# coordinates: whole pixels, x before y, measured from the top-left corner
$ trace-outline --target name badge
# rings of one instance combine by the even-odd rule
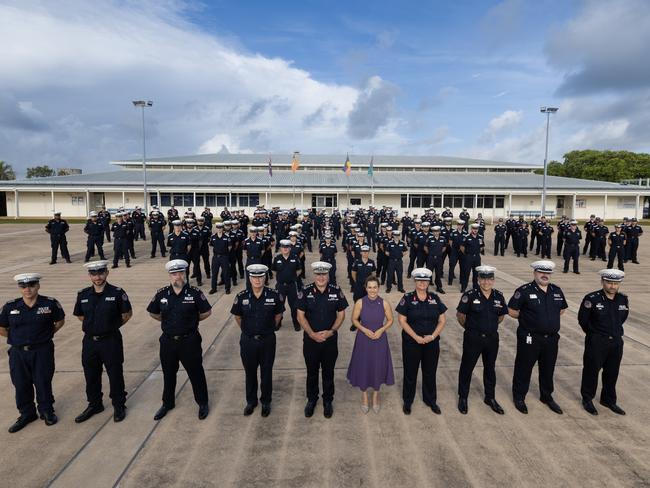
[[[79,302],[82,303],[86,303],[90,300],[86,299],[83,299]]]
[[[165,304],[169,301],[165,298],[161,298],[163,299],[160,299],[160,303],[163,304]]]
[[[275,303],[275,299],[271,298],[266,298],[265,301],[267,303]]]
[[[538,298],[536,294],[530,294],[529,297],[531,299],[536,299]]]
[[[628,310],[628,307],[625,305],[619,305],[619,311],[624,310]]]
[[[15,315],[20,314],[20,311],[18,310],[11,310],[10,313],[10,315]]]
[[[105,301],[115,301],[115,297],[107,297],[106,296]]]
[[[476,299],[471,303],[476,304],[480,304],[480,300],[478,299]]]
[[[329,298],[338,298],[338,295],[336,294],[329,294]]]
[[[37,314],[44,314],[51,313],[51,311],[49,307],[39,307],[37,311]]]
[[[596,303],[596,308],[600,310],[604,309],[605,308],[603,304],[599,303],[597,305]]]
[[[249,299],[243,299],[242,301],[242,305],[249,305]]]

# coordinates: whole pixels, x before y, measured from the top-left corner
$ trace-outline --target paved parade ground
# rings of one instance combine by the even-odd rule
[[[501,327],[496,396],[507,413],[499,417],[483,404],[482,371],[480,360],[474,372],[468,415],[461,415],[456,408],[458,371],[462,349],[462,330],[454,315],[460,296],[458,282],[441,297],[449,309],[442,337],[437,380],[440,417],[422,403],[419,387],[410,417],[401,412],[402,365],[399,327],[396,323],[388,332],[397,384],[382,389],[380,414],[360,412],[360,394],[345,379],[355,334],[349,331],[351,306],[340,332],[333,418],[324,419],[321,402],[311,420],[304,417],[306,371],[302,354],[302,333],[293,331],[287,306],[283,328],[277,333],[272,414],[262,419],[259,407],[251,417],[244,417],[244,374],[239,354],[239,330],[229,312],[235,293],[208,296],[214,313],[200,325],[211,410],[206,420],[197,420],[197,407],[184,374],[179,374],[176,408],[158,423],[152,419],[161,402],[162,382],[158,350],[159,325],[144,310],[157,289],[169,283],[163,258],[150,259],[150,242],[137,242],[133,267],[112,270],[107,281],[126,289],[134,307],[134,316],[124,327],[125,377],[128,394],[126,421],[113,423],[106,375],[104,379],[104,412],[79,425],[73,420],[86,406],[85,385],[81,363],[81,323],[71,314],[77,290],[90,284],[82,264],[86,243],[79,224],[72,225],[68,237],[73,263],[49,266],[49,240],[41,224],[3,224],[0,228],[0,301],[20,296],[12,275],[29,271],[42,273],[41,294],[58,298],[66,311],[66,324],[56,336],[55,408],[60,422],[50,427],[37,420],[15,435],[6,432],[17,416],[6,353],[0,363],[0,443],[0,477],[3,486],[126,487],[276,486],[280,487],[403,486],[650,486],[650,334],[648,317],[650,313],[650,245],[641,237],[639,265],[629,264],[620,290],[629,295],[631,312],[625,327],[625,348],[618,384],[618,402],[628,413],[622,418],[595,402],[600,414],[594,418],[583,410],[579,397],[584,335],[575,318],[583,294],[601,288],[597,271],[606,264],[581,257],[581,275],[555,273],[552,280],[563,289],[570,307],[563,317],[553,396],[565,412],[558,416],[538,401],[536,371],[527,400],[529,415],[516,412],[511,399],[516,321],[507,316]],[[530,263],[537,259],[532,253],[526,258],[492,256],[492,230],[487,228],[484,263],[498,267],[496,285],[509,299],[516,287],[533,278]],[[339,252],[339,283],[346,284],[344,256]],[[390,294],[380,293],[395,306],[401,297],[395,286]],[[109,260],[113,244],[104,243]],[[405,278],[406,291],[413,289],[411,280]],[[308,254],[307,263],[317,260],[317,254]],[[343,288],[352,304],[349,285]]]

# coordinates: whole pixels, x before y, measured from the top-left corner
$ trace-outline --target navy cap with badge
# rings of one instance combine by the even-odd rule
[[[549,274],[553,273],[556,266],[554,262],[547,260],[541,260],[531,263],[530,265],[535,271]]]
[[[430,269],[426,268],[417,268],[412,271],[412,276],[415,281],[430,281],[432,276],[432,272]]]
[[[252,264],[248,266],[247,265],[246,270],[249,274],[249,276],[254,277],[261,277],[265,276],[268,271],[268,267],[266,265],[260,264]]]
[[[625,276],[625,272],[617,269],[603,269],[598,272],[602,280],[610,282],[622,282]]]
[[[328,274],[332,266],[331,264],[326,262],[321,261],[317,261],[313,263],[311,263],[312,272],[315,274]]]
[[[17,282],[18,286],[22,288],[29,287],[33,286],[39,283],[42,278],[42,275],[38,273],[24,273],[18,274],[12,278]]]
[[[169,272],[167,273],[184,272],[188,267],[187,261],[180,259],[175,259],[171,260],[165,264],[165,269]]]

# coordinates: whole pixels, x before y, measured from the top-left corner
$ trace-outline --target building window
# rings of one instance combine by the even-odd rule
[[[433,198],[432,202],[432,206],[435,208],[440,208],[442,205],[442,199],[441,195],[434,195]]]
[[[220,195],[222,194],[216,196],[216,206],[220,207],[224,207],[228,206],[228,195]],[[235,200],[232,201],[235,202]]]
[[[463,203],[462,207],[467,208],[473,208],[474,206],[474,195],[464,195],[463,199],[464,203]],[[480,208],[482,206],[478,205],[479,209]]]
[[[407,208],[409,207],[408,203],[408,199],[406,194],[402,194],[401,197],[400,204],[402,208]]]
[[[150,206],[158,205],[158,198],[157,194],[151,193],[149,194],[150,202]]]
[[[171,205],[171,193],[162,193],[160,194],[161,200],[161,206],[168,207],[172,206]]]
[[[443,206],[446,207],[453,207],[453,196],[449,195],[445,195],[443,201]]]
[[[232,202],[233,206],[246,207],[256,207],[259,203],[259,193],[253,193],[247,194],[241,193],[243,194],[232,194]]]
[[[72,205],[75,206],[80,206],[84,205],[84,197],[82,196],[72,196]]]
[[[350,198],[350,205],[353,205],[360,206],[361,204],[362,199],[360,198]]]
[[[203,207],[204,205],[205,199],[205,195],[203,194],[196,194],[195,197],[195,205],[198,207]]]
[[[636,197],[619,197],[618,199],[617,208],[628,209],[634,209],[636,206]]]
[[[495,199],[495,208],[504,208],[505,206],[505,197],[503,196],[496,196]]]
[[[173,194],[172,199],[173,205],[177,207],[182,207],[183,205],[183,195],[181,194]]]
[[[454,195],[453,198],[453,205],[451,205],[455,208],[463,208],[463,202],[464,200],[463,195]],[[468,208],[473,208],[473,204],[472,207],[465,207]]]
[[[576,199],[575,203],[575,207],[578,208],[586,208],[586,199]]]
[[[311,207],[320,209],[324,208],[334,208],[338,206],[337,196],[334,194],[312,194]]]

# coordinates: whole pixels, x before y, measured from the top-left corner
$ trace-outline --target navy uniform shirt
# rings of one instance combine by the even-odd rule
[[[230,313],[237,316],[241,317],[241,327],[242,333],[249,336],[260,335],[268,335],[274,333],[275,329],[275,316],[283,313],[285,309],[283,297],[278,292],[267,287],[264,287],[260,297],[256,298],[252,290],[244,290],[238,293],[231,308]]]
[[[9,301],[0,310],[0,327],[8,329],[8,344],[15,346],[33,345],[48,342],[54,336],[54,323],[64,319],[65,314],[59,302],[54,298],[38,295],[34,306],[30,308],[25,304],[22,298]]]
[[[641,226],[637,225],[630,225],[625,228],[625,232],[629,239],[638,239],[639,236],[643,234],[643,230]]]
[[[286,259],[280,254],[274,258],[272,265],[272,270],[277,272],[276,279],[278,283],[291,283],[297,281],[298,277],[297,272],[302,268],[300,260],[297,256],[290,254]]]
[[[180,255],[187,255],[190,244],[190,238],[189,234],[185,231],[181,231],[178,235],[173,232],[168,235],[167,242],[167,246],[171,254]]]
[[[84,232],[90,237],[97,238],[103,236],[104,232],[104,225],[98,220],[93,223],[92,219],[87,221],[84,228]]]
[[[481,249],[484,245],[483,239],[478,233],[475,237],[471,234],[467,234],[462,240],[461,244],[464,248],[464,255],[476,255],[480,254]]]
[[[611,248],[614,249],[620,249],[624,247],[626,239],[626,235],[622,232],[618,234],[615,232],[611,232],[608,237],[608,238],[611,242]]]
[[[519,318],[518,316],[519,327],[526,332],[545,334],[553,334],[558,332],[560,328],[560,314],[561,310],[568,308],[564,295],[561,289],[552,283],[548,285],[546,292],[542,291],[534,281],[525,284],[516,289],[508,304],[509,308],[519,311]]]
[[[232,245],[232,241],[230,236],[224,233],[223,232],[220,238],[216,233],[210,237],[210,244],[213,248],[214,255],[228,255],[231,249]]]
[[[171,335],[183,335],[188,334],[197,330],[199,323],[199,315],[209,311],[211,306],[202,291],[198,288],[186,284],[178,295],[174,291],[172,285],[166,286],[158,290],[147,307],[147,312],[161,315],[161,328],[164,333]]]
[[[581,231],[578,229],[574,232],[570,230],[566,230],[563,235],[566,247],[578,246],[582,238]]]
[[[326,243],[321,244],[319,250],[321,256],[321,260],[328,263],[333,264],[335,263],[335,257],[337,250],[336,244],[332,241],[328,246]]]
[[[444,236],[440,235],[436,238],[432,234],[427,241],[427,252],[429,256],[442,257],[446,248],[448,244],[448,240]]]
[[[114,222],[111,227],[111,230],[113,234],[114,239],[123,239],[127,237],[127,223],[123,221],[120,223],[118,222]]]
[[[449,239],[451,243],[451,249],[455,250],[456,252],[460,252],[460,247],[467,233],[464,231],[452,230]]]
[[[494,228],[495,236],[498,237],[504,237],[507,230],[507,228],[505,224],[497,224]]]
[[[471,289],[463,294],[457,307],[458,312],[465,314],[466,318],[465,323],[465,329],[471,331],[488,334],[493,334],[497,332],[500,317],[508,313],[506,300],[502,293],[495,289],[491,290],[490,296],[487,299],[480,289]]]
[[[615,295],[614,299],[609,299],[602,289],[595,292],[585,295],[580,307],[578,315],[578,323],[586,334],[597,333],[609,336],[618,337],[622,337],[624,333],[623,324],[628,317],[629,311],[628,297],[624,294],[619,292]]]
[[[199,249],[203,250],[207,250],[211,237],[211,232],[210,228],[205,225],[201,226],[194,227],[196,233],[199,235]]]
[[[58,236],[63,235],[69,231],[69,225],[65,219],[50,219],[47,224],[45,228],[48,233],[54,236]]]
[[[403,256],[403,253],[407,250],[406,246],[403,241],[400,240],[396,242],[392,239],[385,244],[385,251],[390,259],[396,259],[401,260]]]
[[[247,254],[247,262],[249,261],[252,263],[260,263],[261,257],[264,247],[264,242],[258,238],[254,239],[248,238],[244,242],[244,248]]]
[[[78,317],[83,315],[82,329],[84,333],[91,335],[104,335],[118,330],[122,325],[122,315],[131,311],[132,307],[126,292],[120,288],[110,284],[106,283],[102,293],[96,293],[93,286],[88,287],[83,289],[78,292],[73,314]]]
[[[149,221],[149,226],[152,232],[155,233],[159,233],[163,232],[165,225],[166,227],[166,222],[164,218],[161,214],[157,214],[159,215],[155,217],[151,217]]]
[[[426,299],[421,301],[418,297],[417,292],[413,291],[405,293],[396,308],[396,312],[406,317],[406,321],[417,335],[431,335],[435,330],[437,326],[439,317],[446,312],[447,308],[435,293],[428,291]],[[437,336],[436,340],[440,339]]]
[[[300,258],[301,254],[304,254],[304,248],[302,244],[298,242],[294,243],[296,244],[292,244],[290,251],[290,254],[298,258]]]
[[[309,324],[314,332],[317,332],[331,329],[335,322],[337,316],[337,312],[345,310],[349,305],[340,287],[329,283],[323,293],[320,292],[315,284],[311,283],[303,288],[298,294],[297,309],[303,311]]]
[[[377,268],[375,262],[369,258],[365,264],[362,259],[358,259],[354,261],[352,267],[352,271],[357,273],[356,280],[356,284],[365,287],[365,281],[367,277],[376,272]]]

